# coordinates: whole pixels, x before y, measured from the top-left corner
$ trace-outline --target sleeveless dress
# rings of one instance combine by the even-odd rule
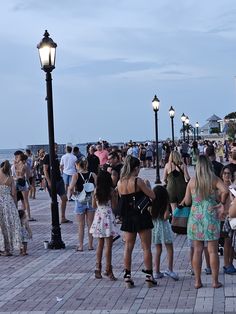
[[[11,195],[11,187],[6,185],[0,185],[0,251],[9,251],[11,254],[15,248],[20,250],[21,244],[21,224],[17,208]]]
[[[166,186],[169,195],[170,201],[170,203],[180,203],[183,199],[185,195],[186,189],[187,184],[185,180],[183,171],[178,171],[175,169],[168,174],[167,179],[167,188]]]
[[[95,239],[96,238],[115,237],[119,235],[116,225],[115,221],[115,217],[112,211],[111,204],[110,200],[107,204],[98,204],[98,206],[95,212],[95,214],[94,219],[89,231]]]
[[[216,197],[215,193],[213,193],[206,199],[201,200],[196,194],[192,194],[192,204],[190,213],[188,221],[188,225],[187,230],[188,238],[192,240],[207,241],[218,240],[220,236],[220,221],[217,215],[217,211],[214,209],[210,209],[217,204]]]
[[[122,222],[121,226],[121,230],[123,231],[130,232],[135,233],[133,232],[138,232],[145,229],[152,229],[153,227],[152,219],[150,214],[148,210],[144,210],[142,214],[138,212],[134,209],[134,203],[133,198],[135,197],[137,201],[145,194],[141,191],[139,191],[139,192],[121,195],[119,200],[119,204],[118,206],[121,213]]]
[[[153,219],[153,223],[154,227],[152,230],[152,243],[155,244],[169,244],[173,243],[173,234],[169,220]]]

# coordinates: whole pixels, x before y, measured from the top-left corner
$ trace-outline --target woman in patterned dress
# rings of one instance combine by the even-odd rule
[[[112,270],[112,251],[113,237],[115,237],[119,234],[115,224],[115,217],[112,210],[117,207],[117,191],[113,189],[113,185],[111,175],[106,171],[101,170],[97,177],[97,184],[93,200],[93,208],[96,208],[94,219],[90,229],[90,232],[94,238],[98,238],[98,244],[96,254],[96,261],[95,278],[102,279],[101,271],[102,267],[102,259],[104,244],[106,244],[106,249],[105,253],[106,257],[106,270],[104,274],[111,280],[116,280]]]
[[[195,289],[202,288],[201,275],[202,254],[204,246],[204,241],[208,241],[207,246],[210,258],[210,264],[212,272],[212,288],[218,288],[223,285],[218,281],[219,267],[218,242],[220,235],[220,218],[224,212],[224,207],[228,193],[227,189],[220,178],[215,176],[212,167],[212,165],[207,156],[201,155],[199,158],[196,165],[195,177],[191,178],[186,191],[185,197],[182,203],[189,205],[192,203],[191,210],[188,222],[188,238],[193,241],[194,248],[193,257],[193,265],[195,276]],[[217,190],[220,196],[220,202],[218,205],[217,194]]]
[[[21,225],[20,220],[16,206],[16,191],[13,179],[11,176],[10,164],[8,159],[1,164],[0,173],[0,251],[0,255],[8,256],[12,255],[14,249],[20,249],[21,245]]]

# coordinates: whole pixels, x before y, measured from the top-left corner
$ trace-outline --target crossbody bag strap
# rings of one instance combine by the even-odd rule
[[[184,171],[182,169],[179,165],[175,164],[175,166],[179,169],[180,173],[182,173],[184,176]]]
[[[135,196],[137,189],[137,179],[139,178],[135,177],[134,185],[135,189],[133,197],[133,207],[135,210],[136,206],[136,194]]]

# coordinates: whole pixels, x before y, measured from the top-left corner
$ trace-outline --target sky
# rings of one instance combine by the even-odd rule
[[[40,69],[40,62],[36,46],[41,40],[46,28],[57,45],[56,67],[52,73],[55,140],[59,143],[86,143],[104,139],[110,142],[125,142],[131,139],[139,141],[155,139],[154,114],[151,103],[155,93],[160,100],[158,119],[159,139],[171,138],[171,124],[168,110],[172,105],[175,110],[174,126],[176,138],[182,125],[180,118],[183,112],[189,116],[190,123],[204,125],[212,113],[222,118],[227,114],[236,110],[236,0],[210,0],[206,1],[184,0],[32,0],[0,0],[0,75],[1,101],[0,148],[24,148],[28,144],[41,144],[48,143],[48,126],[45,73]]]

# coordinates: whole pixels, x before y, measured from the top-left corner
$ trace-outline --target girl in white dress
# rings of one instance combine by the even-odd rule
[[[102,278],[101,272],[102,268],[102,256],[103,252],[104,244],[106,244],[106,249],[105,253],[106,259],[106,270],[104,275],[107,276],[112,280],[116,280],[112,270],[112,249],[113,237],[117,236],[118,232],[115,223],[115,218],[111,208],[116,208],[117,204],[117,192],[112,187],[112,181],[111,176],[108,172],[104,171],[100,171],[97,177],[97,184],[93,199],[93,208],[96,208],[94,219],[91,227],[90,232],[94,238],[98,238],[98,244],[96,254],[96,261],[95,278],[100,279]]]

